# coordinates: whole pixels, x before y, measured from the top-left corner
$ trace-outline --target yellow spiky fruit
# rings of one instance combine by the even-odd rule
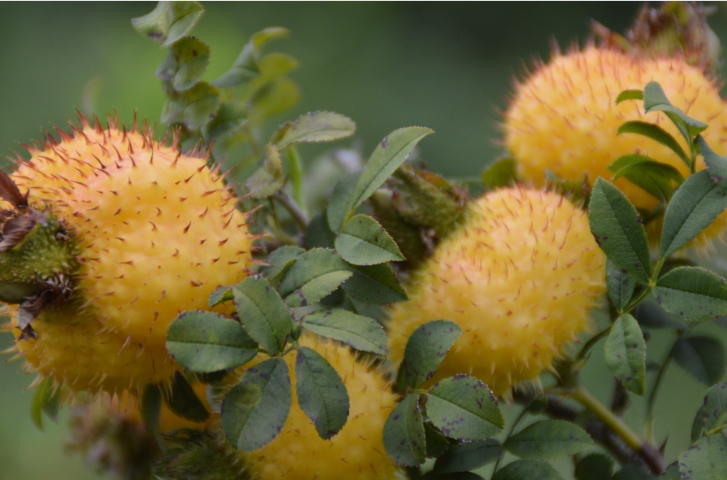
[[[350,401],[349,417],[344,427],[330,440],[321,439],[314,425],[298,405],[295,387],[294,353],[285,357],[289,370],[293,387],[293,397],[289,416],[281,432],[272,442],[249,454],[239,453],[252,477],[261,479],[330,480],[356,479],[367,480],[400,478],[401,470],[386,453],[383,444],[383,425],[396,404],[396,397],[379,372],[358,361],[349,348],[319,339],[313,335],[303,334],[300,339],[300,345],[311,348],[324,357],[340,375],[347,389]]]
[[[663,113],[644,114],[643,102],[627,101],[615,105],[617,94],[626,89],[642,89],[650,81],[658,82],[673,105],[685,111],[689,116],[709,124],[709,128],[701,135],[718,154],[727,154],[724,131],[727,127],[727,110],[719,94],[719,85],[699,68],[687,64],[682,56],[655,58],[638,57],[617,51],[590,46],[582,51],[572,51],[565,55],[556,54],[548,64],[539,66],[523,83],[517,84],[514,96],[504,117],[504,143],[518,163],[520,179],[541,185],[545,183],[546,170],[550,170],[562,178],[570,180],[582,180],[585,174],[591,186],[598,176],[609,179],[614,175],[606,167],[622,155],[639,153],[675,167],[686,177],[690,173],[683,161],[668,148],[648,138],[634,134],[616,135],[618,127],[626,121],[638,120],[655,123],[673,135],[685,151],[689,151],[681,135]],[[614,181],[636,207],[651,210],[658,204],[657,200],[625,178]],[[694,241],[697,246],[703,246],[721,235],[727,226],[727,214],[723,214]],[[649,235],[652,242],[658,242],[661,223],[649,224]],[[697,169],[705,168],[700,158]]]
[[[26,360],[26,368],[65,383],[74,391],[101,390],[113,393],[126,389],[137,390],[148,383],[166,384],[180,368],[168,355],[165,346],[167,328],[180,311],[208,309],[207,298],[215,288],[242,280],[251,262],[252,235],[247,231],[247,215],[236,209],[236,200],[217,172],[209,170],[205,157],[181,154],[175,141],[171,148],[153,139],[148,129],[119,129],[113,119],[104,130],[97,121],[95,129],[82,118],[82,125],[71,134],[61,133],[61,142],[49,139],[41,149],[31,148],[32,158],[20,162],[12,177],[22,192],[28,191],[29,207],[59,219],[79,246],[78,271],[73,272],[74,292],[70,302],[44,310],[32,323],[38,339],[23,338],[15,325],[16,348]]]
[[[398,304],[390,310],[389,331],[389,356],[396,366],[402,361],[407,340],[418,326],[433,320],[444,319],[456,322],[464,331],[451,349],[431,382],[460,373],[472,375],[482,380],[498,395],[507,394],[515,383],[537,378],[588,325],[589,312],[605,291],[605,257],[591,235],[586,213],[556,193],[524,188],[510,188],[491,192],[470,203],[465,223],[438,247],[433,256],[412,278],[409,302]]]

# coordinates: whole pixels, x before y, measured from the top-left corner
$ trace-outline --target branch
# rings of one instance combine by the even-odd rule
[[[280,203],[290,214],[302,230],[306,230],[309,222],[307,216],[300,207],[285,190],[281,190],[270,196]]]

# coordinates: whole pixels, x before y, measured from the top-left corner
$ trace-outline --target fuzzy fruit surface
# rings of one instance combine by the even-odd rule
[[[411,301],[393,306],[388,324],[390,357],[396,366],[402,361],[407,340],[417,327],[432,320],[445,319],[456,322],[463,330],[430,383],[460,373],[476,376],[484,382],[498,395],[507,394],[515,383],[537,378],[588,325],[589,311],[605,291],[605,256],[596,244],[590,231],[586,213],[558,194],[531,189],[513,188],[493,191],[470,203],[466,222],[437,248],[433,256],[413,277],[409,291]]]
[[[103,390],[112,392],[143,387],[147,383],[167,383],[179,367],[167,354],[165,346],[167,328],[180,311],[208,309],[207,298],[216,287],[241,281],[250,265],[252,238],[246,226],[247,216],[236,209],[236,200],[224,185],[221,176],[207,167],[205,159],[178,153],[175,144],[171,148],[153,140],[150,133],[120,130],[112,122],[108,129],[93,128],[84,122],[82,129],[62,136],[62,142],[48,142],[43,151],[34,151],[31,159],[21,163],[12,176],[22,192],[29,190],[30,207],[40,210],[52,210],[78,242],[81,250],[77,257],[80,267],[75,276],[76,290],[71,304],[45,311],[32,324],[38,335],[37,340],[17,340],[16,345],[31,369],[64,382],[74,390]]]
[[[520,178],[540,186],[545,183],[545,174],[548,169],[566,180],[582,180],[586,174],[591,185],[599,176],[609,180],[615,174],[606,167],[622,155],[638,153],[675,167],[686,177],[690,173],[684,162],[668,148],[639,134],[615,134],[622,123],[635,120],[655,123],[670,133],[681,145],[685,152],[689,150],[684,140],[668,118],[662,113],[645,114],[642,101],[625,101],[616,106],[615,99],[625,89],[643,89],[649,81],[658,81],[671,103],[692,117],[710,125],[701,135],[717,153],[724,155],[727,151],[724,141],[727,124],[727,110],[719,94],[719,84],[705,76],[699,68],[688,65],[681,56],[654,59],[637,57],[611,50],[592,47],[556,56],[547,64],[540,66],[522,83],[518,84],[504,119],[505,144],[518,163]],[[651,210],[659,203],[656,199],[626,179],[620,178],[614,181],[636,207]],[[695,240],[696,245],[704,245],[712,239],[721,235],[727,225],[727,216],[723,214]],[[660,233],[660,225],[650,225],[650,239],[656,242]],[[699,158],[697,170],[704,169],[704,164]]]
[[[300,345],[311,348],[324,357],[339,374],[348,391],[350,406],[348,421],[338,434],[329,440],[321,439],[314,425],[299,406],[295,389],[295,354],[290,354],[285,357],[289,369],[293,390],[292,404],[288,418],[280,434],[269,444],[249,454],[239,453],[253,478],[268,479],[324,480],[345,479],[391,479],[400,478],[400,470],[384,450],[382,433],[386,419],[396,405],[396,397],[379,372],[356,360],[350,348],[321,340],[314,336],[305,334],[300,337]]]

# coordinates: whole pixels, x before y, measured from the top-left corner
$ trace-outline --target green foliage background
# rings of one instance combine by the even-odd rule
[[[627,27],[639,4],[532,4],[300,3],[210,3],[194,34],[212,47],[212,60],[207,78],[215,78],[232,64],[249,35],[267,26],[283,26],[292,30],[290,39],[275,43],[274,50],[290,53],[300,61],[302,67],[292,75],[303,91],[298,105],[274,124],[308,111],[328,110],[342,113],[358,122],[356,138],[369,153],[377,141],[395,128],[423,124],[437,133],[420,147],[423,158],[432,171],[451,176],[475,176],[499,153],[497,125],[515,74],[522,77],[524,61],[536,56],[547,59],[552,37],[565,45],[586,39],[588,19],[593,18],[619,32]],[[116,109],[121,119],[130,122],[134,111],[153,122],[158,119],[165,98],[154,72],[167,52],[132,30],[129,20],[153,10],[153,3],[39,3],[27,4],[0,3],[0,155],[42,136],[39,130],[75,117],[74,106],[101,114]],[[60,445],[65,432],[64,426],[47,425],[45,434],[37,431],[29,419],[30,393],[21,393],[32,379],[17,373],[20,363],[0,363],[0,480],[87,479],[96,477],[77,456],[65,456]],[[688,446],[688,434],[694,414],[701,403],[706,389],[677,367],[670,370],[657,410],[657,438],[670,437],[665,456],[670,459]],[[599,353],[583,373],[588,387],[605,394],[602,379],[611,378]],[[649,344],[649,358],[661,358],[668,333],[656,332]],[[727,45],[727,18],[722,10],[709,23]],[[309,160],[326,147],[307,146],[301,151]],[[638,404],[627,421],[640,426]],[[11,335],[0,335],[0,350],[11,345]],[[714,325],[704,326],[725,338],[725,331]]]

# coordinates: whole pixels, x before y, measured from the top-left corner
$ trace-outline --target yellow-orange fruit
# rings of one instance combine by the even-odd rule
[[[648,82],[655,81],[660,84],[671,103],[692,117],[711,126],[701,135],[718,154],[726,154],[727,109],[719,94],[719,85],[699,68],[688,65],[681,56],[666,58],[644,58],[612,50],[590,46],[582,51],[573,51],[565,55],[555,55],[549,63],[538,68],[522,83],[518,84],[504,119],[504,143],[518,163],[520,179],[544,185],[546,169],[565,179],[581,180],[586,176],[591,185],[599,176],[609,180],[614,174],[606,167],[622,155],[639,153],[675,167],[686,177],[690,173],[684,162],[668,148],[655,141],[636,134],[616,134],[618,127],[626,121],[638,120],[657,124],[675,137],[685,151],[689,150],[684,140],[668,118],[662,113],[645,114],[642,101],[626,101],[616,105],[615,100],[620,92],[627,89],[643,89]],[[658,204],[657,199],[623,177],[614,181],[636,207],[651,210]],[[727,215],[723,214],[695,240],[697,245],[703,245],[721,235],[727,225]],[[658,241],[661,227],[657,224],[650,227],[650,240]],[[705,168],[700,158],[697,169]]]
[[[180,311],[209,308],[206,299],[216,287],[241,281],[250,265],[252,236],[246,226],[247,216],[236,209],[236,200],[219,174],[209,169],[204,158],[180,154],[175,145],[169,147],[153,139],[147,129],[141,132],[121,130],[111,121],[108,129],[94,128],[85,122],[71,135],[63,133],[61,142],[49,141],[43,150],[31,150],[32,158],[19,164],[12,176],[22,192],[29,191],[30,207],[57,216],[80,245],[80,271],[75,272],[76,289],[73,300],[60,308],[47,309],[32,324],[38,339],[21,339],[16,327],[16,347],[28,362],[28,368],[62,381],[74,390],[103,390],[112,392],[143,387],[147,383],[167,383],[179,367],[167,354],[165,344],[167,328]]]
[[[537,378],[588,325],[589,311],[605,291],[605,257],[591,235],[586,213],[556,193],[524,188],[510,188],[491,192],[471,203],[464,225],[439,245],[431,258],[413,277],[409,291],[410,301],[391,308],[389,324],[389,356],[396,366],[402,361],[407,340],[418,326],[433,320],[444,319],[456,322],[463,330],[431,382],[460,373],[472,375],[482,380],[498,395],[507,394],[515,383]]]
[[[302,335],[299,344],[313,349],[327,360],[341,377],[348,391],[350,406],[348,421],[338,434],[329,440],[320,438],[314,425],[298,405],[295,390],[294,354],[285,356],[293,386],[292,404],[288,418],[281,432],[272,442],[249,454],[239,453],[252,477],[262,479],[328,480],[361,479],[395,479],[401,471],[385,451],[383,444],[383,425],[396,404],[396,398],[380,373],[357,361],[349,348],[321,340],[312,335]]]

